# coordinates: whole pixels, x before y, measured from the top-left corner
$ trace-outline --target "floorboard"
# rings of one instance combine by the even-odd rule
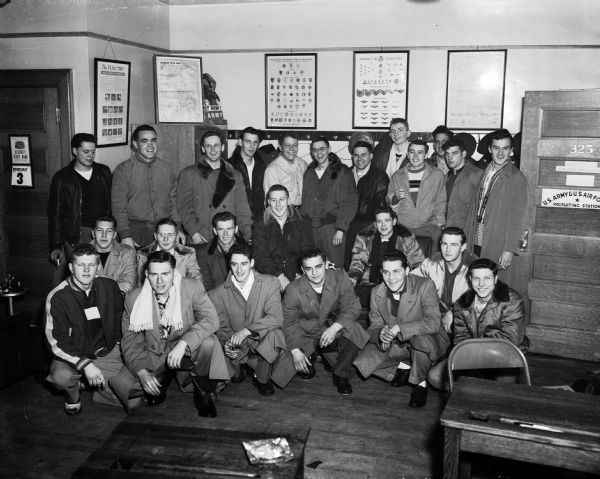
[[[385,382],[375,379],[363,381],[356,377],[350,380],[355,393],[344,398],[337,394],[329,373],[318,363],[316,377],[308,381],[295,378],[284,391],[277,389],[274,397],[260,397],[249,380],[239,384],[231,384],[220,394],[217,406],[219,417],[212,419],[197,417],[191,395],[180,392],[173,383],[169,389],[167,401],[154,409],[143,405],[128,416],[120,409],[93,403],[89,392],[83,392],[83,413],[75,417],[67,417],[62,410],[63,398],[33,380],[31,376],[0,390],[0,450],[0,478],[69,478],[123,421],[159,425],[267,433],[274,436],[290,434],[309,429],[304,455],[304,477],[308,479],[343,478],[441,478],[442,432],[438,423],[444,400],[443,395],[430,390],[427,407],[417,410],[408,408],[409,392],[407,388],[392,388]],[[528,355],[533,385],[552,385],[569,384],[600,369],[600,364],[535,355]],[[561,473],[555,477],[581,477]],[[479,473],[479,477],[496,477]]]

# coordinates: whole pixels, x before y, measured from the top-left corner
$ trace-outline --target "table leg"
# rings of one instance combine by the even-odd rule
[[[9,316],[13,316],[14,314],[13,297],[8,297],[9,311]]]
[[[445,427],[444,432],[443,468],[443,479],[457,479],[458,477],[460,454],[460,430],[452,428]]]

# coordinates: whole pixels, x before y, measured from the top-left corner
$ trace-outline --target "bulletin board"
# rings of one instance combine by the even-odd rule
[[[448,64],[445,124],[451,129],[464,130],[493,130],[502,128],[505,87],[506,50],[470,51],[457,51],[448,51]]]
[[[317,53],[312,54],[265,54],[265,88],[266,116],[265,120],[266,128],[277,129],[317,129]]]
[[[388,128],[392,118],[406,118],[407,112],[409,60],[409,51],[381,51],[379,52],[354,52],[353,73],[353,128],[370,129]]]

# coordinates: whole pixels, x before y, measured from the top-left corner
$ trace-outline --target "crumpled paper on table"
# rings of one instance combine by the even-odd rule
[[[249,460],[251,464],[272,464],[290,461],[294,456],[286,438],[282,437],[273,438],[253,441],[246,441],[242,442],[247,454]]]

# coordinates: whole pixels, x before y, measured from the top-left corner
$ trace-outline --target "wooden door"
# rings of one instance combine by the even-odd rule
[[[528,290],[531,303],[530,325],[527,333],[531,340],[531,350],[535,352],[596,361],[600,361],[600,90],[583,91],[526,92],[524,106],[521,167],[529,182],[530,192],[528,223],[530,234],[528,261],[530,274]]]
[[[69,123],[66,136],[62,131],[65,127],[61,121],[65,116],[65,112],[61,112],[63,92],[60,85],[45,80],[43,73],[13,72],[0,72],[0,157],[2,161],[2,188],[5,203],[3,221],[6,239],[2,250],[7,272],[13,273],[28,289],[26,297],[17,301],[17,310],[30,310],[39,311],[45,297],[51,288],[53,269],[48,260],[48,242],[46,209],[50,182],[54,173],[61,169],[64,163],[70,161],[70,149],[67,142]],[[30,134],[33,182],[34,188],[20,188],[11,186],[11,159],[9,138],[11,134]]]

